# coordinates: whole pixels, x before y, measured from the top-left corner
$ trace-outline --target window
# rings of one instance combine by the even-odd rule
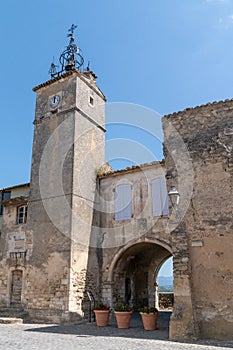
[[[25,205],[18,207],[17,212],[17,224],[25,224],[27,221],[27,206]]]
[[[132,209],[131,190],[131,185],[129,184],[121,184],[123,185],[118,185],[115,189],[115,220],[126,220],[131,219],[132,215]]]
[[[0,193],[0,200],[2,201],[10,199],[11,195],[11,192],[9,191],[2,191],[4,192]],[[3,215],[4,211],[4,206],[2,203],[0,206],[0,215]]]
[[[91,96],[90,95],[89,102],[91,106],[94,106],[94,98]]]
[[[151,184],[152,194],[152,212],[153,216],[165,216],[169,215],[168,202],[168,195],[166,186],[166,182],[165,178],[158,178],[153,180],[152,180]]]

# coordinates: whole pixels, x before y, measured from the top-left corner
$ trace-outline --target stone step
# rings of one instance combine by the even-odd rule
[[[10,318],[14,319],[15,318],[19,319],[23,319],[27,318],[28,314],[24,309],[20,308],[11,308],[3,307],[1,308],[0,309],[0,318]]]
[[[21,318],[5,317],[0,317],[0,324],[23,324],[23,319]]]

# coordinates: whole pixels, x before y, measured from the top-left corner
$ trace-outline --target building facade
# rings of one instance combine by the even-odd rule
[[[103,300],[112,305],[119,302],[128,303],[135,308],[146,305],[152,306],[157,304],[157,278],[160,267],[169,257],[173,257],[174,287],[174,307],[170,322],[170,339],[216,338],[232,340],[233,318],[233,271],[231,253],[233,248],[232,199],[233,100],[214,103],[190,109],[163,117],[164,143],[164,161],[113,171],[104,159],[104,140],[105,128],[104,113],[105,97],[96,84],[96,75],[88,69],[82,72],[77,65],[71,50],[59,75],[52,69],[50,80],[34,88],[37,95],[34,128],[33,150],[30,183],[1,190],[0,229],[1,233],[0,288],[0,312],[22,309],[30,320],[48,322],[73,322],[85,316],[87,292],[91,290],[97,300]],[[179,193],[175,202],[168,198],[168,191],[175,186]],[[74,45],[72,32],[69,46]]]

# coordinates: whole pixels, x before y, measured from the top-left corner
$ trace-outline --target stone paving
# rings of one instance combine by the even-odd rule
[[[158,325],[159,329],[155,331],[147,331],[143,330],[140,320],[137,316],[132,318],[131,328],[124,330],[117,329],[114,318],[111,319],[110,326],[102,328],[96,326],[95,323],[86,323],[74,325],[56,326],[58,325],[25,324],[21,325],[0,325],[0,349],[9,350],[16,350],[20,349],[27,350],[102,350],[150,350],[154,349],[165,350],[190,350],[194,349],[199,350],[219,350],[229,348],[233,348],[233,342],[198,341],[197,343],[189,343],[173,342],[168,340],[168,329],[167,327],[169,314],[165,314],[161,315]]]

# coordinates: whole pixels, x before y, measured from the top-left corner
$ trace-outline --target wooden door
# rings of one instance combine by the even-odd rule
[[[12,307],[16,307],[21,306],[21,302],[22,286],[22,271],[20,270],[16,270],[12,272],[12,276],[11,291],[11,305]]]

